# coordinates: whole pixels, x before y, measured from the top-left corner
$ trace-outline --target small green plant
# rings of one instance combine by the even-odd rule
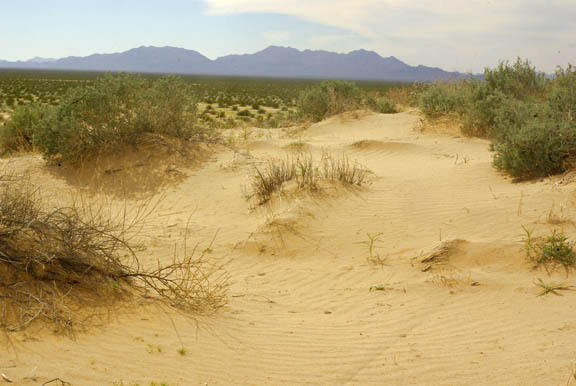
[[[378,254],[376,254],[376,249],[380,247],[379,246],[382,241],[380,237],[383,233],[374,234],[366,233],[366,235],[367,239],[363,241],[358,242],[357,244],[360,244],[364,246],[367,250],[369,254],[369,260],[373,260],[376,257],[380,258]]]
[[[183,356],[187,355],[188,351],[189,350],[187,350],[183,347],[182,347],[176,351],[181,355],[182,356]]]
[[[147,352],[151,354],[154,353],[162,353],[163,351],[162,347],[158,345],[148,344],[146,350]]]
[[[523,241],[526,253],[529,259],[539,265],[549,266],[560,265],[566,268],[573,266],[576,262],[576,253],[574,250],[574,244],[568,240],[564,233],[555,229],[551,234],[543,238],[533,238],[533,230],[529,230],[525,227],[523,227],[525,234]]]
[[[545,283],[542,279],[538,278],[538,281],[533,284],[537,285],[537,286],[542,288],[542,292],[537,296],[542,296],[551,293],[558,296],[562,296],[563,295],[557,291],[561,291],[574,290],[576,286],[567,286],[563,284],[553,283]]]
[[[370,293],[371,292],[374,291],[381,291],[392,290],[393,288],[382,284],[380,285],[374,285],[369,288]]]

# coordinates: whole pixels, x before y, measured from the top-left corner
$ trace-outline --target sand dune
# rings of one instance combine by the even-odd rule
[[[145,259],[169,259],[175,244],[189,228],[193,241],[206,245],[216,236],[211,257],[227,267],[231,280],[229,305],[214,316],[192,317],[147,303],[113,311],[105,323],[77,335],[75,339],[54,336],[48,331],[10,335],[0,352],[0,371],[21,385],[35,385],[57,377],[77,385],[104,385],[123,380],[125,385],[165,382],[174,385],[565,385],[576,360],[576,294],[537,296],[536,278],[575,285],[574,277],[558,270],[550,277],[544,270],[535,270],[526,259],[520,242],[524,225],[541,234],[560,228],[574,238],[575,186],[570,179],[558,177],[516,184],[493,169],[487,141],[446,135],[446,131],[422,131],[422,122],[417,110],[396,114],[364,114],[331,118],[300,133],[304,148],[318,158],[324,152],[343,154],[365,166],[373,173],[368,187],[278,198],[263,206],[252,209],[242,195],[254,167],[273,157],[283,158],[292,153],[291,139],[280,129],[254,135],[239,143],[238,149],[214,148],[214,155],[195,165],[177,164],[182,175],[168,180],[159,193],[151,187],[150,194],[162,194],[162,200],[148,220]],[[10,168],[28,172],[46,195],[65,202],[79,187],[70,179],[55,176],[37,155],[10,159]],[[437,246],[454,239],[451,250],[428,264],[421,260]],[[383,264],[373,264],[363,243],[369,234],[378,238],[376,253]],[[130,184],[152,185],[153,174],[134,180]],[[112,192],[100,188],[92,198],[108,197]],[[128,205],[139,206],[137,198],[128,198]],[[176,351],[183,346],[188,351],[184,356]],[[140,195],[147,191],[134,189]]]

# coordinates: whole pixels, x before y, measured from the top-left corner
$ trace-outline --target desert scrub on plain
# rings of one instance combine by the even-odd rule
[[[227,279],[221,268],[210,264],[205,258],[205,253],[185,250],[183,257],[174,256],[171,261],[153,266],[142,266],[134,240],[139,232],[141,223],[155,206],[151,201],[142,204],[131,218],[125,212],[112,219],[106,208],[87,201],[65,207],[50,207],[29,183],[17,177],[2,176],[0,180],[0,329],[11,331],[21,330],[38,321],[49,323],[59,332],[72,332],[83,323],[82,317],[88,308],[92,314],[118,301],[144,295],[157,299],[162,303],[190,312],[212,312],[226,303]]]
[[[295,156],[284,159],[269,160],[264,167],[255,167],[251,179],[250,190],[246,195],[246,200],[254,200],[257,206],[267,202],[277,193],[282,193],[285,183],[294,182],[297,189],[304,191],[314,191],[319,190],[321,181],[336,181],[349,186],[362,186],[367,183],[369,171],[357,163],[351,161],[345,156],[338,158],[328,154],[323,154],[319,162],[314,160],[310,154],[302,153]]]
[[[573,167],[576,154],[576,68],[570,65],[565,69],[559,67],[555,75],[550,79],[530,65],[528,61],[517,59],[515,63],[502,62],[494,69],[487,68],[484,72],[484,80],[473,77],[450,82],[438,82],[428,85],[420,95],[419,106],[427,117],[435,117],[448,114],[455,114],[462,123],[462,132],[466,135],[484,137],[492,140],[495,152],[494,166],[516,178],[523,179],[544,176],[561,173]]]

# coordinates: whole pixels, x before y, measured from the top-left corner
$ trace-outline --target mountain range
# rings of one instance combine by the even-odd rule
[[[393,56],[383,57],[375,52],[361,49],[344,54],[320,50],[299,50],[288,47],[271,46],[254,54],[228,55],[212,60],[194,50],[172,47],[155,47],[151,46],[131,49],[125,52],[108,54],[95,54],[84,57],[68,57],[59,59],[35,58],[25,61],[12,62],[0,60],[0,68],[40,69],[61,70],[188,74],[205,75],[248,76],[294,78],[324,78],[401,81],[431,81],[441,78],[451,78],[463,76],[461,73],[445,71],[439,68],[423,66],[411,66]]]

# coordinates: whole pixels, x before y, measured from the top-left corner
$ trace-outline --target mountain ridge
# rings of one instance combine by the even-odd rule
[[[367,80],[412,81],[431,81],[441,78],[451,78],[465,76],[457,72],[449,72],[439,68],[421,65],[411,66],[393,56],[383,57],[376,52],[363,49],[354,50],[347,53],[339,53],[322,50],[300,50],[293,48],[272,45],[260,51],[249,54],[234,54],[222,56],[213,60],[194,50],[168,46],[161,47],[151,46],[142,46],[118,53],[98,53],[83,57],[73,56],[57,59],[34,58],[27,61],[19,61],[13,62],[0,60],[0,68],[88,71],[99,71],[212,75],[276,77],[283,78],[329,78]]]

